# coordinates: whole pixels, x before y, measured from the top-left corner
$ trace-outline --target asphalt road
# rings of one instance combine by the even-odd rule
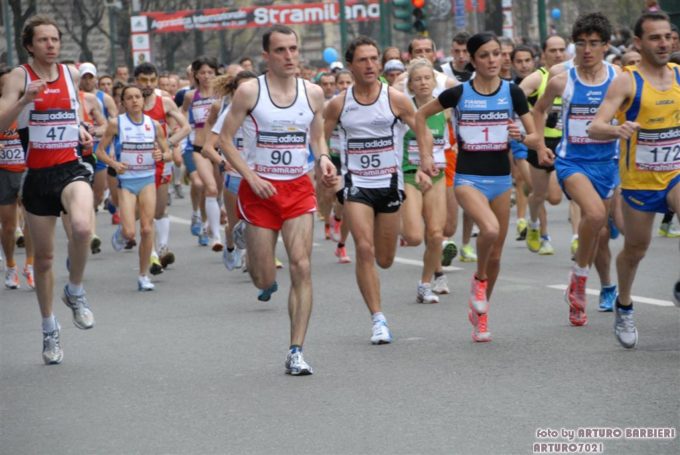
[[[567,440],[546,430],[589,428],[673,428],[675,439],[575,438],[574,443],[591,442],[610,454],[679,454],[680,400],[680,310],[671,304],[671,288],[679,273],[678,241],[656,237],[639,270],[633,293],[649,303],[636,303],[636,318],[640,339],[637,350],[621,349],[612,332],[613,315],[596,312],[596,296],[590,297],[588,326],[570,327],[560,285],[565,286],[570,265],[566,203],[550,211],[555,256],[543,257],[529,253],[512,235],[506,243],[499,282],[491,302],[489,322],[493,343],[472,343],[466,300],[474,265],[455,262],[447,273],[452,293],[435,306],[414,303],[422,248],[401,248],[393,268],[381,272],[384,310],[396,341],[389,346],[370,345],[371,321],[355,282],[353,265],[337,265],[332,243],[323,240],[322,223],[316,222],[313,258],[314,308],[304,354],[316,373],[310,377],[289,377],[283,367],[289,333],[286,298],[289,287],[287,268],[279,272],[280,290],[269,303],[260,303],[246,273],[225,271],[220,255],[198,246],[188,227],[188,199],[174,201],[171,243],[179,261],[155,280],[156,291],[142,294],[136,290],[137,251],[114,254],[108,242],[113,231],[108,215],[98,214],[98,231],[104,242],[103,252],[89,260],[85,283],[97,327],[85,332],[72,326],[70,311],[57,300],[54,307],[62,326],[63,365],[46,367],[41,362],[40,318],[33,291],[0,289],[0,454],[527,454],[535,450],[534,443],[559,443]],[[58,231],[55,279],[58,294],[66,279],[64,234]],[[587,288],[599,290],[597,275],[593,272]],[[612,241],[612,252],[618,252],[623,240]],[[281,245],[278,256],[286,263]]]

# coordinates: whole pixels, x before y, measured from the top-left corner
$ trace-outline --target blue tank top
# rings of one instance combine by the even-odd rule
[[[596,140],[588,137],[587,130],[602,102],[609,86],[616,74],[613,67],[609,64],[605,63],[607,71],[607,78],[601,83],[597,85],[588,85],[581,81],[575,67],[571,67],[568,71],[567,82],[562,97],[562,104],[564,124],[563,137],[556,150],[558,156],[563,159],[583,161],[600,162],[611,161],[616,155],[616,140]]]

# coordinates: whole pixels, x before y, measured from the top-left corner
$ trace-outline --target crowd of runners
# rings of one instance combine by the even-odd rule
[[[182,76],[164,73],[151,63],[118,68],[113,76],[101,74],[93,63],[60,63],[61,30],[51,18],[38,15],[27,20],[21,37],[31,61],[0,74],[0,217],[6,289],[35,288],[42,318],[44,363],[61,364],[60,326],[53,313],[53,258],[57,218],[61,217],[68,240],[68,280],[61,295],[79,329],[91,329],[96,323],[82,284],[89,254],[104,254],[118,260],[95,232],[96,211],[108,210],[117,228],[110,241],[113,251],[137,248],[139,255],[138,291],[153,291],[152,278],[177,261],[176,267],[190,267],[171,251],[168,198],[183,198],[187,181],[192,209],[190,231],[200,245],[221,254],[226,270],[248,270],[260,301],[268,301],[278,291],[276,245],[281,234],[292,284],[288,298],[291,332],[284,371],[295,376],[314,372],[301,353],[313,304],[311,255],[315,216],[323,220],[325,238],[337,243],[335,254],[340,264],[354,263],[356,281],[371,318],[370,342],[377,345],[394,340],[383,310],[378,269],[391,267],[398,247],[424,246],[422,272],[411,285],[416,302],[434,305],[450,290],[444,270],[454,259],[477,264],[469,283],[468,314],[474,342],[492,341],[487,320],[514,204],[516,237],[535,255],[554,255],[548,224],[550,209],[566,196],[570,205],[572,263],[567,282],[565,313],[574,327],[588,323],[586,285],[593,264],[600,280],[599,311],[614,313],[614,333],[623,347],[634,348],[638,340],[631,293],[637,269],[651,241],[655,213],[664,213],[659,235],[680,237],[673,215],[680,211],[680,61],[678,31],[663,12],[647,12],[637,19],[630,41],[611,45],[614,29],[602,13],[585,14],[575,22],[569,40],[554,34],[538,46],[519,44],[491,33],[457,34],[451,44],[450,61],[439,63],[433,39],[417,35],[405,51],[392,47],[381,50],[370,37],[355,37],[344,51],[344,59],[321,71],[301,63],[298,36],[288,27],[276,25],[263,34],[261,70],[248,58],[223,66],[211,57],[197,57]],[[624,235],[623,249],[616,255],[614,280],[609,240]],[[14,255],[17,246],[27,249],[21,274]],[[462,215],[462,242],[453,242]],[[673,287],[676,303],[680,298],[680,279]],[[346,248],[350,233],[354,244],[353,255]]]

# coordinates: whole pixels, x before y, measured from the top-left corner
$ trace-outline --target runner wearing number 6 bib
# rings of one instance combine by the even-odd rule
[[[589,137],[599,140],[620,139],[620,160],[619,167],[623,200],[623,212],[625,235],[623,248],[617,258],[617,268],[619,292],[615,312],[615,335],[623,347],[632,348],[637,345],[638,335],[633,318],[632,286],[638,266],[650,244],[655,213],[662,213],[669,209],[679,213],[680,206],[680,67],[669,62],[671,46],[671,28],[668,16],[660,12],[643,13],[634,26],[634,45],[640,52],[642,60],[637,66],[629,67],[614,79],[588,131]],[[610,124],[615,115],[619,125]]]
[[[162,160],[169,161],[171,156],[161,125],[143,112],[144,98],[141,89],[136,86],[127,86],[122,91],[121,98],[126,112],[110,122],[97,150],[97,157],[110,167],[116,170],[119,182],[119,208],[121,216],[121,223],[112,238],[112,245],[115,251],[121,251],[128,242],[135,239],[136,208],[139,207],[140,230],[141,238],[139,250],[139,264],[138,291],[152,291],[154,287],[146,273],[149,268],[151,252],[153,247],[153,222],[156,203],[156,163]],[[114,142],[116,160],[112,159],[105,151]]]
[[[374,345],[391,343],[392,337],[382,310],[380,283],[376,264],[385,269],[391,266],[395,257],[400,224],[399,210],[404,198],[404,186],[402,169],[403,151],[403,138],[406,131],[405,124],[414,129],[414,105],[405,95],[378,80],[380,74],[379,51],[377,44],[370,38],[360,36],[351,42],[345,54],[345,58],[356,83],[331,101],[325,109],[325,132],[329,137],[335,127],[339,124],[344,143],[342,147],[342,167],[345,186],[338,196],[344,204],[344,213],[348,220],[356,251],[356,276],[359,288],[371,315],[373,324],[371,341]]]
[[[220,135],[220,143],[229,162],[242,177],[238,192],[239,215],[247,224],[245,232],[249,273],[256,287],[260,289],[258,300],[267,302],[278,288],[274,255],[277,238],[280,231],[288,255],[292,288],[289,294],[289,310],[291,330],[290,347],[285,362],[285,373],[293,375],[312,375],[312,369],[303,358],[302,349],[312,308],[311,260],[313,225],[313,214],[316,209],[316,199],[313,185],[307,174],[310,170],[308,158],[309,145],[316,156],[323,183],[329,187],[336,183],[335,168],[328,156],[323,131],[323,93],[319,87],[294,76],[300,59],[297,35],[288,26],[276,25],[264,33],[262,42],[263,57],[270,71],[254,80],[245,81],[235,92]],[[242,126],[245,161],[234,144],[238,129]]]

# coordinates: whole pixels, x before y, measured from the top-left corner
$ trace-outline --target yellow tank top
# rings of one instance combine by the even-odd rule
[[[635,65],[624,68],[632,75],[635,95],[622,107],[617,116],[618,122],[632,121],[641,124],[638,132],[629,139],[620,141],[620,163],[621,187],[625,189],[642,190],[664,190],[675,176],[680,175],[680,65],[668,63],[668,67],[673,71],[673,84],[668,90],[662,91],[657,89],[648,82]]]
[[[548,117],[544,131],[544,138],[562,138],[562,102],[561,97],[556,97],[553,102],[551,109],[548,113]],[[548,83],[549,75],[549,71],[544,66],[538,69],[542,77],[541,83],[537,89],[533,93],[529,95],[528,99],[534,101],[541,97],[545,91]],[[546,125],[553,125],[550,127]]]

